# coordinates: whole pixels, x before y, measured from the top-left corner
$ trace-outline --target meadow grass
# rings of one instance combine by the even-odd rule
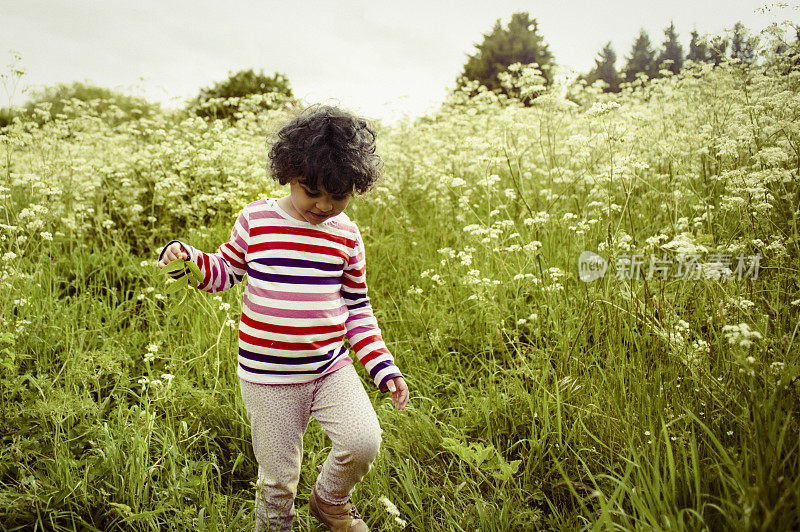
[[[484,92],[456,94],[436,114],[380,131],[387,178],[374,192],[347,208],[365,236],[370,297],[385,338],[412,390],[409,409],[397,412],[358,368],[384,428],[381,455],[352,497],[373,529],[401,528],[379,499],[389,498],[410,530],[523,530],[546,529],[792,530],[800,526],[800,431],[798,427],[798,219],[798,71],[778,62],[750,72],[737,65],[692,69],[609,97],[595,87],[549,88],[531,107]],[[242,286],[214,295],[193,290],[166,296],[166,276],[153,265],[162,246],[175,237],[210,252],[226,241],[238,209],[262,195],[283,194],[263,173],[263,139],[283,114],[247,115],[234,125],[167,114],[109,125],[88,106],[80,118],[19,123],[3,131],[0,358],[0,522],[6,530],[236,530],[252,528],[257,469],[234,368]],[[716,267],[702,267],[697,278],[617,278],[624,256],[696,252],[707,265],[713,252],[763,256],[758,278],[727,276]],[[307,433],[297,504],[299,529],[322,530],[307,512],[308,496],[331,443],[313,422]],[[596,251],[610,261],[610,272],[592,284],[580,281],[576,261],[582,249]]]

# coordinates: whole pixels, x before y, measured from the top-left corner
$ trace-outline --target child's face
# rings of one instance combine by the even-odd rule
[[[327,193],[323,187],[313,189],[297,178],[290,183],[290,205],[294,212],[290,213],[297,218],[316,225],[341,213],[349,203],[352,194],[335,195]]]

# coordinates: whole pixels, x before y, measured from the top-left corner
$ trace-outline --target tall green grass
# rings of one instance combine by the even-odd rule
[[[556,529],[789,530],[800,527],[800,431],[798,427],[798,190],[797,73],[779,61],[748,71],[737,65],[695,69],[617,94],[613,104],[595,87],[571,87],[563,99],[555,86],[529,108],[487,93],[454,95],[436,114],[379,132],[388,178],[372,194],[347,208],[365,235],[370,294],[383,334],[411,388],[410,408],[400,413],[364,379],[385,431],[381,455],[352,498],[373,529],[400,528],[379,500],[391,499],[410,529],[459,531]],[[153,266],[162,245],[176,237],[210,252],[227,239],[238,208],[262,194],[281,194],[263,175],[263,138],[281,116],[247,117],[235,126],[166,114],[110,127],[88,110],[82,119],[15,125],[3,131],[0,335],[0,524],[7,530],[232,530],[252,527],[257,470],[235,372],[236,333],[242,286],[215,297],[198,291],[165,297],[166,276]],[[616,279],[614,257],[632,253],[675,255],[678,240],[697,249],[704,260],[717,251],[763,255],[759,279]],[[301,529],[322,530],[307,512],[307,498],[331,443],[314,423],[305,436],[297,521]],[[578,280],[577,259],[582,250],[596,251],[610,261],[611,271],[593,284]],[[761,334],[752,341],[724,327],[742,323]]]

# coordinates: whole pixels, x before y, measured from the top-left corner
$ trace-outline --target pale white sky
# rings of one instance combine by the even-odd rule
[[[593,66],[597,52],[611,39],[621,67],[640,28],[646,29],[655,45],[661,45],[664,27],[673,19],[686,51],[692,29],[717,34],[741,20],[756,33],[775,20],[798,19],[797,8],[778,8],[765,15],[753,12],[768,3],[751,0],[672,0],[667,2],[634,0],[564,0],[557,2],[494,0],[427,1],[412,0],[398,1],[360,0],[278,2],[269,0],[156,0],[1,0],[0,56],[4,73],[11,58],[9,50],[20,51],[28,85],[37,86],[80,80],[143,95],[171,107],[182,105],[183,99],[196,95],[200,88],[226,78],[229,72],[249,68],[286,74],[296,96],[310,102],[336,103],[373,118],[393,119],[403,113],[417,116],[441,101],[484,33],[488,32],[498,17],[505,26],[513,12],[526,11],[539,22],[539,28],[559,64],[584,72]],[[0,106],[9,105],[0,87]],[[24,94],[13,103],[23,103]]]

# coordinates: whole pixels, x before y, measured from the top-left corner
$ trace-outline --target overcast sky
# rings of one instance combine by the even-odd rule
[[[233,0],[229,2],[198,0],[0,0],[0,49],[5,65],[11,61],[10,50],[20,51],[28,85],[39,86],[79,80],[119,89],[174,107],[232,71],[251,68],[270,74],[277,71],[287,75],[295,94],[308,102],[336,103],[373,118],[393,119],[403,113],[418,116],[441,100],[462,69],[467,56],[499,17],[505,26],[513,12],[526,11],[539,22],[539,28],[559,64],[582,72],[592,68],[597,52],[611,39],[618,56],[617,66],[621,67],[640,28],[646,29],[655,45],[663,42],[663,29],[673,19],[685,50],[692,30],[718,34],[739,20],[756,33],[775,20],[798,19],[798,9],[778,8],[767,14],[756,14],[755,9],[769,4],[751,0],[672,0],[667,2],[634,0],[568,0],[546,2],[494,0],[420,1],[339,0],[330,2]],[[9,105],[5,95],[0,91],[0,106]],[[25,97],[16,97],[14,104],[21,104]]]

